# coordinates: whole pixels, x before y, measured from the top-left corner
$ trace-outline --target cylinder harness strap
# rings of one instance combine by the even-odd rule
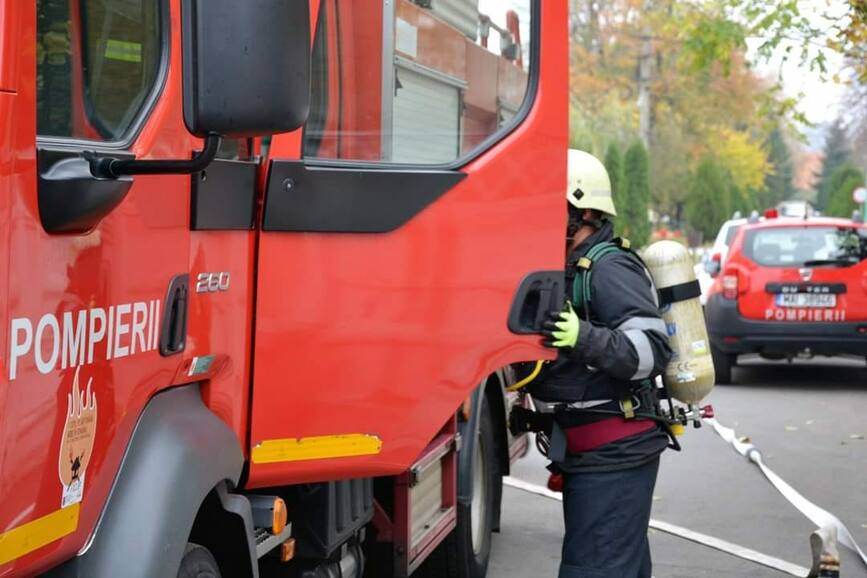
[[[663,306],[679,302],[701,297],[701,290],[700,283],[696,280],[689,282],[663,288],[658,290],[659,302]]]
[[[576,311],[583,312],[584,319],[590,321],[590,304],[592,300],[591,282],[593,265],[609,255],[620,251],[624,251],[644,267],[643,263],[640,258],[631,248],[631,242],[625,238],[616,238],[611,241],[595,245],[582,257],[575,263],[576,275],[573,284],[572,304]]]

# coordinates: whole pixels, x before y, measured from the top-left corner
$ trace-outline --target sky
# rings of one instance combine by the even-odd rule
[[[831,79],[835,72],[842,70],[842,61],[838,54],[826,50],[828,72],[824,80],[818,71],[812,73],[807,66],[800,66],[797,57],[783,63],[782,54],[785,46],[781,46],[775,57],[765,63],[755,58],[750,58],[757,63],[757,70],[771,79],[781,78],[785,95],[801,99],[800,109],[817,128],[804,128],[811,148],[821,148],[823,139],[824,126],[834,121],[840,112],[845,93],[845,86],[834,83]],[[530,0],[479,0],[479,10],[492,17],[494,21],[502,24],[505,20],[505,13],[510,9],[516,9],[521,16],[524,41],[528,41],[529,10]],[[847,9],[847,0],[799,0],[801,13],[808,16],[813,15],[817,23],[821,23],[821,15],[825,13],[836,15],[845,13]],[[755,50],[761,43],[761,39],[751,39],[748,43],[751,57],[755,56]]]
[[[784,91],[787,96],[800,97],[800,110],[806,114],[808,120],[817,125],[825,125],[834,121],[840,113],[846,89],[844,85],[833,82],[832,76],[843,69],[843,62],[839,55],[830,51],[825,51],[828,71],[824,80],[818,71],[812,72],[805,66],[800,66],[796,57],[785,63],[782,62],[781,54],[785,47],[781,47],[775,58],[768,62],[759,62],[756,69],[774,80],[781,74]],[[815,16],[817,23],[821,21],[820,15],[824,13],[837,14],[845,13],[847,9],[845,0],[801,0],[799,3],[802,14]],[[821,147],[823,130],[807,129],[806,133],[812,148]],[[752,56],[761,42],[759,38],[747,42]]]

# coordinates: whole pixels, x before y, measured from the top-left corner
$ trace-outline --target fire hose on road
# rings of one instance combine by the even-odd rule
[[[766,478],[784,498],[815,524],[818,528],[810,537],[813,564],[809,569],[724,540],[659,520],[651,519],[650,525],[652,529],[688,540],[754,563],[800,578],[824,577],[829,578],[839,578],[839,558],[837,543],[841,544],[856,553],[867,568],[867,556],[857,543],[848,528],[834,515],[809,501],[765,464],[760,451],[748,438],[739,438],[734,430],[721,425],[714,417],[703,420],[712,427],[718,436],[736,451],[758,467]],[[504,483],[510,487],[562,502],[562,494],[554,492],[547,488],[513,478],[505,478]]]
[[[837,517],[808,500],[767,466],[763,460],[762,454],[748,438],[740,438],[736,436],[735,431],[722,425],[714,417],[705,420],[714,430],[720,438],[729,444],[741,455],[757,466],[770,483],[775,487],[780,494],[806,517],[812,521],[818,528],[811,538],[813,550],[813,567],[808,576],[819,576],[820,566],[828,566],[820,570],[832,573],[835,565],[839,572],[839,557],[836,546],[837,541],[857,554],[867,568],[867,556],[857,543],[849,530]],[[833,576],[837,574],[825,574]]]

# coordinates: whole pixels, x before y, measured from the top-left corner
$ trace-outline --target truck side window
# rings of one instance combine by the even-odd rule
[[[39,135],[105,141],[119,141],[135,126],[158,79],[162,52],[161,39],[161,0],[37,0],[37,131]]]
[[[532,0],[322,0],[313,49],[311,111],[304,135],[305,158],[427,165],[449,164],[478,150],[493,136],[516,122],[515,117],[528,96],[531,74]]]

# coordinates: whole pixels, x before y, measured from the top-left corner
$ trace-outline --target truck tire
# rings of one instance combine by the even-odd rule
[[[500,475],[497,463],[496,445],[491,409],[485,397],[481,395],[482,404],[476,447],[476,454],[473,458],[473,499],[471,504],[457,504],[457,527],[431,555],[414,576],[433,578],[482,578],[486,577],[491,550],[492,531],[494,519],[496,492],[496,483]]]
[[[721,351],[711,343],[711,351],[714,367],[717,385],[733,384],[732,375],[732,368],[735,364],[735,356]]]
[[[219,567],[215,559],[209,550],[202,546],[192,543],[188,543],[184,553],[178,573],[177,578],[221,578]]]

